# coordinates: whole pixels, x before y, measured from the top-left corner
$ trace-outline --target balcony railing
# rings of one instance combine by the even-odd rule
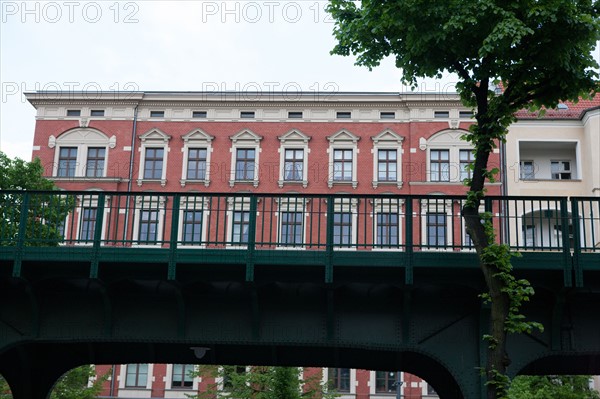
[[[161,193],[78,192],[51,192],[5,191],[0,193],[0,245],[24,247],[35,246],[93,246],[209,249],[284,250],[330,251],[335,250],[365,251],[474,251],[461,214],[465,196],[427,195],[358,195]],[[600,198],[526,197],[487,197],[480,211],[489,213],[498,232],[497,240],[519,251],[584,252],[600,253]]]

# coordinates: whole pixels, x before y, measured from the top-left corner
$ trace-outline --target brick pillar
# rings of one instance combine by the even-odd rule
[[[370,384],[369,386],[370,371],[366,370],[358,369],[356,371],[356,383],[357,381],[356,390],[356,399],[369,399],[370,395]]]

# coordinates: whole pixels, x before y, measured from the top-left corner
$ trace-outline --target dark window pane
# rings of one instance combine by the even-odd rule
[[[57,176],[60,177],[74,177],[75,175],[77,159],[77,147],[61,147],[59,151],[59,156]]]
[[[144,171],[144,179],[162,179],[162,174],[164,150],[164,148],[146,148],[145,152]]]
[[[236,164],[235,179],[241,181],[250,180],[254,180],[255,176],[255,149],[237,149],[236,154]]]
[[[188,151],[187,178],[187,179],[192,180],[204,180],[206,177],[207,148],[190,148]]]

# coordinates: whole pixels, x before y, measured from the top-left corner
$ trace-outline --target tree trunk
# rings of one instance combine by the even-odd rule
[[[501,290],[505,287],[503,281],[494,276],[499,272],[498,265],[487,263],[483,260],[484,250],[492,244],[491,238],[486,235],[485,227],[479,214],[479,207],[484,194],[484,187],[489,156],[493,148],[493,130],[495,126],[491,123],[493,119],[488,116],[487,84],[483,84],[475,90],[478,106],[477,118],[478,126],[478,139],[475,143],[475,163],[470,188],[470,192],[478,194],[475,200],[468,202],[463,208],[463,217],[468,231],[478,255],[481,267],[491,300],[491,310],[490,333],[492,340],[488,342],[487,361],[485,372],[488,384],[487,389],[487,399],[497,399],[501,393],[493,382],[498,374],[505,374],[509,361],[506,351],[506,336],[505,324],[509,313],[510,299],[508,295]]]

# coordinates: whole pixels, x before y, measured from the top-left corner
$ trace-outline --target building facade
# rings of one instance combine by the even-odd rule
[[[43,92],[26,94],[37,111],[33,156],[41,159],[46,175],[62,189],[88,192],[64,227],[65,242],[85,245],[98,230],[108,240],[112,234],[108,226],[96,227],[98,217],[93,192],[139,193],[134,215],[103,215],[103,223],[129,223],[131,245],[161,245],[164,241],[165,205],[160,193],[182,193],[183,211],[179,225],[178,240],[182,246],[228,245],[236,249],[248,241],[249,204],[233,198],[233,194],[305,194],[416,195],[465,194],[464,178],[469,177],[468,165],[473,159],[472,148],[461,138],[473,123],[472,110],[462,107],[458,95],[426,93],[201,93],[173,92],[98,93]],[[542,120],[523,113],[512,127],[503,152],[501,145],[492,155],[489,163],[502,169],[500,182],[487,185],[490,195],[600,195],[600,150],[598,101],[587,103],[555,120],[551,111]],[[99,375],[110,372],[102,397],[159,398],[180,398],[219,382],[209,377],[188,377],[192,365],[135,364],[96,367]],[[377,199],[359,205],[353,202],[335,204],[334,241],[339,249],[355,249],[368,241],[382,249],[402,249],[403,237],[401,225],[403,202],[380,204]],[[397,397],[416,399],[436,396],[434,389],[414,375],[393,372],[346,369],[305,369],[305,373],[320,374],[322,380],[331,382],[344,399],[371,399]],[[458,215],[460,203],[436,203],[422,205],[417,211],[422,221],[421,244],[434,250],[441,247],[466,248],[470,242],[462,224],[456,226],[448,215]],[[309,247],[314,241],[307,232],[305,217],[307,203],[278,202],[272,206],[277,207],[277,246]],[[512,226],[505,228],[510,240],[533,246],[544,237],[557,243],[563,239],[551,221],[536,216],[552,205],[509,210],[518,214],[523,228]],[[201,195],[222,195],[225,212],[213,225],[222,225],[220,233],[205,225],[217,214]],[[371,227],[357,228],[357,215],[371,215]],[[216,245],[211,238],[223,236]]]

